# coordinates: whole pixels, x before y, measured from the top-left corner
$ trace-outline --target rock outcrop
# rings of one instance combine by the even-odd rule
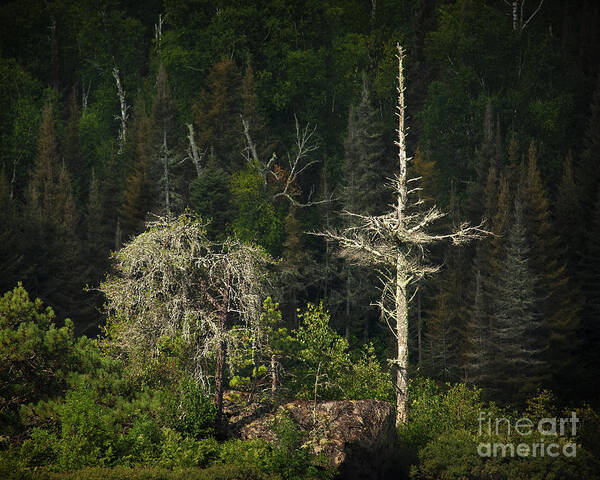
[[[380,479],[389,477],[397,446],[393,406],[387,402],[375,400],[352,400],[316,402],[299,400],[287,403],[278,408],[286,410],[298,426],[306,435],[306,444],[317,454],[322,453],[329,459],[332,465],[338,468],[342,478],[353,479]],[[268,412],[251,419],[236,418],[240,424],[232,429],[243,439],[260,438],[276,442],[276,437],[271,429],[272,424],[277,412]]]

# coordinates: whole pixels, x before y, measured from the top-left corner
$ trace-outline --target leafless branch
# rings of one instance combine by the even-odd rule
[[[523,31],[530,22],[537,14],[541,8],[544,1],[545,0],[540,0],[539,4],[535,10],[526,21],[522,24],[521,29]],[[523,14],[521,9],[521,18],[523,18]],[[522,4],[522,8],[525,1],[523,0]]]
[[[299,179],[304,172],[319,161],[309,159],[311,153],[317,150],[318,146],[314,139],[316,127],[311,128],[309,123],[301,129],[298,119],[294,115],[296,135],[294,154],[287,153],[287,164],[284,169],[278,162],[277,154],[273,153],[269,160],[265,161],[260,158],[256,145],[251,137],[249,121],[241,115],[244,136],[246,141],[246,146],[243,153],[247,162],[252,165],[261,176],[266,187],[270,178],[280,186],[271,196],[272,201],[283,197],[293,206],[302,208],[332,202],[333,194],[328,198],[317,200],[312,200],[313,190],[308,194],[306,202],[301,200],[301,192],[298,185]]]

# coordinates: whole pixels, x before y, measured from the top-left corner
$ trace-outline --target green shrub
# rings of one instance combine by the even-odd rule
[[[319,478],[328,478],[332,473],[326,468],[317,468],[324,465],[303,444],[303,437],[300,431],[290,415],[286,411],[277,415],[272,427],[277,439],[268,462],[270,471],[280,474],[283,478],[291,480],[299,480],[310,477]]]
[[[125,456],[130,452],[123,450],[127,446],[127,442],[123,441],[121,433],[125,430],[124,425],[128,419],[124,408],[113,408],[110,401],[100,397],[102,392],[97,383],[84,379],[66,394],[64,403],[60,404],[57,408],[60,420],[61,430],[60,439],[58,443],[58,463],[61,469],[70,470],[89,465],[106,466],[114,465],[120,457]]]
[[[481,390],[461,384],[452,385],[448,384],[441,385],[430,379],[417,377],[410,381],[409,390],[409,421],[398,430],[401,446],[419,449],[445,431],[463,428],[469,430],[477,427],[479,412],[486,411],[491,415],[498,411],[497,407],[493,404],[485,404],[481,398]]]
[[[40,428],[34,428],[30,438],[24,441],[20,448],[19,456],[21,466],[34,467],[40,465],[53,465],[57,460],[58,448],[58,440],[55,434]]]
[[[358,361],[353,362],[351,370],[344,374],[343,379],[339,382],[343,385],[345,398],[354,400],[363,399],[378,399],[388,401],[394,401],[394,388],[391,373],[383,369],[375,354],[375,349],[372,342],[364,346]]]
[[[194,438],[202,438],[214,435],[214,430],[216,419],[216,407],[212,398],[207,397],[196,381],[185,379],[179,383],[179,400],[175,405],[175,429]]]
[[[296,391],[300,398],[312,399],[315,394],[315,386],[318,399],[339,399],[344,397],[343,387],[339,382],[344,378],[344,374],[350,369],[350,360],[348,352],[348,342],[333,330],[329,324],[330,316],[321,302],[318,306],[308,303],[306,310],[298,314],[300,325],[296,333],[298,364],[295,371],[297,380]]]
[[[133,480],[284,480],[280,477],[271,475],[249,467],[227,464],[219,464],[205,469],[195,468],[189,468],[173,470],[158,468],[139,467],[131,468],[118,467],[112,468],[88,468],[77,471],[57,474],[41,475],[36,480]]]
[[[560,455],[556,457],[543,456],[515,457],[509,456],[483,457],[478,454],[478,446],[483,439],[484,442],[513,443],[517,445],[524,440],[517,437],[495,436],[482,438],[477,432],[461,429],[457,430],[448,430],[426,445],[419,453],[419,464],[411,469],[411,478],[422,480],[464,480],[468,479],[479,480],[543,480],[550,479],[573,480],[584,479],[591,480],[599,478],[600,464],[592,455],[580,446],[577,447],[577,456],[573,458]],[[525,440],[526,444],[540,439],[533,438]]]
[[[569,430],[564,436],[554,435],[548,437],[534,428],[526,435],[522,435],[514,428],[519,418],[528,418],[535,426],[541,419],[569,417],[570,413],[560,414],[549,391],[542,391],[528,401],[526,410],[521,412],[502,410],[492,403],[483,403],[480,390],[462,384],[452,385],[440,385],[429,379],[416,379],[411,383],[409,392],[411,407],[408,424],[399,428],[399,437],[403,453],[413,465],[410,469],[411,478],[422,480],[467,480],[507,480],[596,479],[600,470],[600,464],[580,440],[592,443],[597,436],[592,428],[587,428],[587,435],[569,438]],[[577,441],[576,458],[560,454],[556,457],[540,454],[540,444],[558,443],[559,448]],[[532,445],[537,444],[537,453],[519,457],[516,449],[519,444],[529,445],[533,453]],[[499,448],[497,456],[493,456],[494,444],[508,445],[506,454]],[[588,422],[593,424],[594,412],[586,411]],[[497,429],[495,419],[506,419],[501,421]],[[484,415],[480,429],[479,414]],[[491,419],[492,423],[488,424],[486,419]],[[491,449],[491,456],[486,455]],[[509,432],[508,423],[512,426]]]
[[[270,458],[272,454],[272,447],[266,440],[256,439],[244,441],[237,439],[233,439],[225,442],[221,445],[220,456],[221,463],[233,464],[239,466],[251,467],[263,471],[269,471],[270,463]]]
[[[159,458],[161,451],[160,447],[162,438],[162,433],[155,420],[145,414],[135,420],[134,425],[125,434],[121,436],[118,446],[119,457],[116,461],[122,465],[148,464],[154,462]]]
[[[162,467],[173,468],[178,467],[207,466],[218,461],[220,457],[221,448],[218,442],[214,438],[210,438],[198,440],[188,437],[184,437],[181,433],[170,429],[164,429],[162,442],[160,446],[161,452],[160,458],[157,463]]]

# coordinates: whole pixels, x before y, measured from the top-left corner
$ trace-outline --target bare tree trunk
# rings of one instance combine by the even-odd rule
[[[275,354],[271,354],[270,362],[271,376],[271,391],[273,394],[276,392],[277,386],[277,381],[276,362],[276,358]]]
[[[117,88],[117,92],[120,104],[120,116],[116,117],[121,121],[121,128],[119,134],[119,148],[118,153],[122,153],[124,144],[126,140],[127,132],[127,122],[129,117],[128,112],[129,107],[126,102],[126,97],[125,92],[122,86],[120,78],[119,69],[115,67],[112,72],[115,79],[116,84]]]
[[[188,156],[196,168],[197,178],[200,178],[202,173],[202,161],[205,155],[206,151],[200,152],[196,143],[194,130],[192,124],[187,124],[188,131],[189,131],[188,135],[189,145]]]
[[[350,271],[349,267],[347,271],[346,291],[346,295],[345,310],[346,316],[345,335],[347,341],[350,337],[350,297],[351,293],[350,282],[351,274],[350,276]]]
[[[117,221],[115,233],[115,250],[119,250],[121,246],[122,242],[122,232],[120,224],[120,219],[118,216]]]
[[[398,44],[398,103],[397,107],[398,125],[398,139],[395,143],[398,147],[399,172],[394,181],[397,197],[396,204],[390,212],[381,216],[369,216],[348,212],[348,215],[362,221],[362,228],[348,227],[341,233],[329,231],[321,235],[339,242],[342,248],[343,255],[358,263],[381,265],[380,278],[384,284],[381,299],[379,304],[383,320],[392,320],[389,325],[397,339],[396,352],[398,357],[393,360],[396,367],[396,426],[405,423],[408,418],[408,303],[407,290],[409,285],[416,282],[428,274],[437,272],[440,267],[427,264],[423,256],[423,245],[450,240],[456,245],[460,245],[488,234],[480,224],[472,227],[464,221],[455,231],[444,234],[432,234],[427,232],[428,226],[445,215],[434,206],[424,212],[411,210],[422,202],[418,200],[409,206],[408,195],[417,193],[420,189],[416,187],[407,188],[408,183],[419,179],[407,180],[407,160],[404,119],[404,107],[403,48]]]
[[[216,363],[215,386],[215,401],[217,412],[217,420],[220,422],[222,418],[223,408],[223,400],[226,359],[226,352],[227,346],[225,341],[221,339],[217,355]],[[221,336],[225,331],[227,321],[229,306],[229,302],[231,279],[231,275],[227,281],[225,291],[222,300],[222,307],[219,320],[218,328]]]
[[[397,257],[396,268],[396,289],[395,296],[397,351],[396,406],[396,422],[397,426],[407,421],[408,415],[408,317],[406,289],[408,282],[404,266],[405,261],[403,253],[399,252]],[[399,172],[397,186],[397,209],[398,225],[403,225],[405,212],[407,204],[407,189],[406,185],[407,167],[407,162],[404,119],[404,111],[405,107],[404,98],[403,55],[402,47],[398,45],[399,70],[398,75],[398,104],[397,108],[398,124]]]
[[[170,200],[170,194],[169,171],[169,162],[167,145],[166,128],[163,128],[163,161],[165,184],[165,207],[167,215],[170,215],[171,211]]]
[[[422,329],[423,325],[422,320],[421,301],[420,290],[417,293],[417,326],[418,348],[418,362],[419,366],[422,366],[423,359],[422,350]]]
[[[408,310],[406,294],[406,277],[403,267],[403,257],[399,255],[396,273],[396,310],[397,322],[396,326],[397,344],[397,363],[396,390],[396,427],[406,422],[408,418],[408,344],[407,340],[408,334]]]

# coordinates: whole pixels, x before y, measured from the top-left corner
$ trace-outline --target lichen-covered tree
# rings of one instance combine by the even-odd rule
[[[431,224],[445,215],[434,206],[424,211],[416,207],[421,203],[417,194],[419,188],[414,184],[418,179],[407,179],[407,166],[408,160],[405,138],[403,52],[402,46],[398,45],[398,101],[397,105],[398,127],[398,170],[393,181],[396,198],[395,203],[390,211],[382,215],[374,216],[345,212],[358,222],[337,232],[333,230],[320,234],[339,243],[343,255],[351,261],[376,267],[382,284],[382,295],[379,304],[382,314],[396,339],[396,358],[389,360],[396,366],[396,425],[404,424],[408,418],[408,329],[409,287],[413,286],[427,274],[436,272],[440,267],[426,263],[425,252],[427,245],[448,239],[457,245],[486,234],[480,226],[470,226],[464,223],[448,234],[430,234]]]
[[[210,390],[208,367],[214,362],[215,370],[214,389],[216,406],[220,417],[225,383],[227,352],[241,337],[233,332],[240,329],[253,330],[259,321],[267,278],[266,267],[270,259],[261,249],[233,240],[213,244],[207,237],[205,225],[197,218],[184,214],[177,218],[161,218],[148,224],[148,229],[115,254],[116,274],[107,278],[100,288],[106,294],[108,313],[112,316],[107,329],[110,342],[116,353],[124,356],[141,372],[149,363],[160,358],[161,346],[169,343],[177,345],[184,354],[180,358],[186,374]]]

